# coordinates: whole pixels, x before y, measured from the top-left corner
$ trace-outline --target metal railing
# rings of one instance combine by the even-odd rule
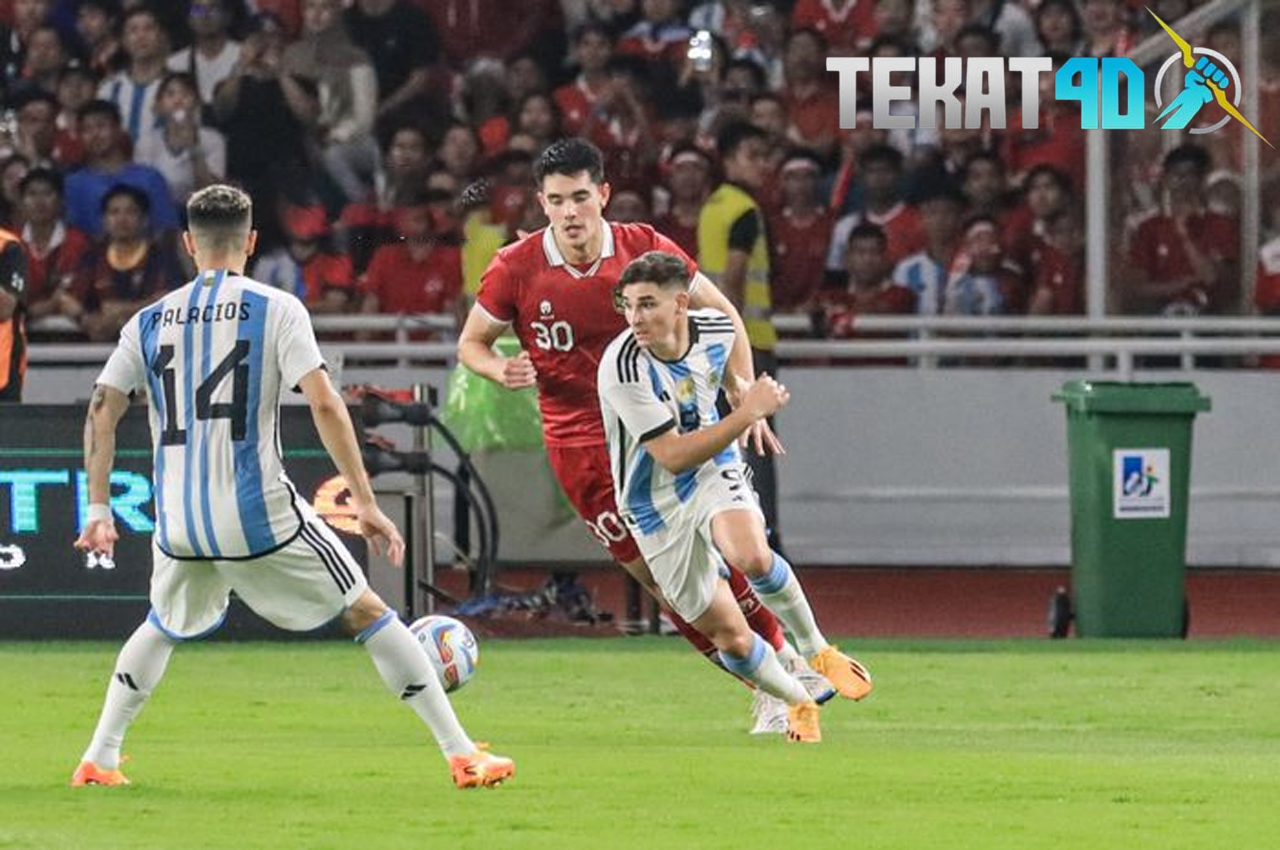
[[[840,341],[783,338],[776,349],[781,360],[837,365],[851,361],[898,361],[891,364],[925,368],[981,362],[1039,359],[1088,358],[1091,371],[1114,371],[1122,378],[1132,377],[1139,358],[1177,356],[1183,368],[1191,369],[1197,356],[1238,357],[1257,355],[1280,355],[1280,318],[1160,318],[868,316],[855,320],[855,330],[868,338]],[[396,341],[324,341],[323,347],[348,363],[392,363],[404,369],[422,365],[450,366],[454,363],[456,321],[452,315],[404,316],[355,316],[315,316],[314,324],[318,333],[394,333]],[[30,362],[40,365],[92,365],[104,362],[112,349],[112,344],[52,343],[31,346]],[[774,317],[779,329],[793,334],[810,331],[809,318],[800,314]],[[441,341],[409,342],[408,334],[423,328],[441,333]],[[876,335],[901,334],[912,338],[884,339]]]

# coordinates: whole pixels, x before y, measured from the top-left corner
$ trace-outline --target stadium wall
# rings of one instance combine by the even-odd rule
[[[1064,566],[1070,564],[1065,413],[1049,396],[1076,372],[1006,369],[794,368],[781,372],[794,397],[777,424],[789,452],[780,464],[782,527],[787,554],[799,565]],[[1139,374],[1139,380],[1192,380],[1213,400],[1213,410],[1197,419],[1194,440],[1188,562],[1201,567],[1280,567],[1280,527],[1273,521],[1280,504],[1280,455],[1270,450],[1266,435],[1280,423],[1280,396],[1269,373],[1209,370],[1189,373],[1166,371]],[[555,492],[547,480],[531,483],[546,467],[536,457],[484,457],[480,463],[503,518],[501,558],[517,563],[599,560],[599,552],[574,519],[544,503]],[[444,370],[348,369],[343,374],[344,383],[370,382],[393,388],[420,381],[444,386]],[[63,388],[64,402],[85,394],[96,370],[78,376],[64,369],[54,381],[39,373],[28,384],[36,396]],[[437,490],[438,529],[452,529],[452,503],[447,486]],[[403,448],[409,445],[407,433],[385,429]],[[396,477],[378,478],[379,490],[396,489]]]

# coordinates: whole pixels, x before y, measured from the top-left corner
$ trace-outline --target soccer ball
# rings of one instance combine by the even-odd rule
[[[408,627],[423,648],[437,673],[443,689],[447,692],[456,691],[466,684],[474,674],[478,661],[478,644],[473,634],[465,624],[451,617],[440,615],[429,615],[417,620]]]

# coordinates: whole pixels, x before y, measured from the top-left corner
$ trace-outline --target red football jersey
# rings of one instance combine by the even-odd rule
[[[605,348],[627,325],[615,308],[613,290],[622,271],[635,257],[652,250],[667,251],[683,258],[693,274],[697,265],[676,244],[647,225],[606,223],[600,259],[585,269],[568,264],[557,246],[548,227],[500,250],[483,275],[476,303],[493,321],[510,323],[537,371],[537,381],[545,441],[548,446],[574,447],[600,444],[605,440],[596,387],[597,367]]]

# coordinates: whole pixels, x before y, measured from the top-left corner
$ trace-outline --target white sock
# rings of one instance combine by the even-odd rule
[[[475,752],[476,748],[461,726],[429,660],[417,640],[392,611],[388,611],[355,639],[367,649],[386,686],[411,708],[428,726],[446,758]]]
[[[789,641],[784,641],[783,648],[775,650],[778,661],[788,670],[793,669],[793,665],[803,660],[802,656],[796,650]]]
[[[727,670],[752,682],[766,692],[792,705],[812,699],[802,684],[795,678],[784,670],[771,646],[758,635],[753,635],[754,640],[751,653],[743,659],[720,651],[720,660]]]
[[[764,576],[750,577],[750,583],[763,602],[772,610],[788,629],[802,655],[812,657],[828,645],[826,639],[819,630],[806,596],[789,563],[779,555],[774,553],[773,566]]]
[[[175,643],[148,620],[142,623],[125,643],[119,654],[112,679],[109,683],[102,712],[91,741],[82,758],[105,770],[118,769],[121,749],[126,731],[162,677]]]

